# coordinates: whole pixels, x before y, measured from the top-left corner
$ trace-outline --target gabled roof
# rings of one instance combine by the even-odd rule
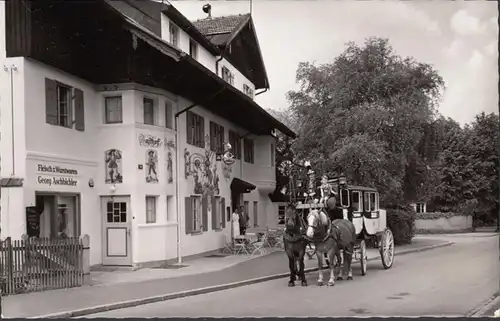
[[[216,46],[222,51],[224,51],[245,27],[248,27],[253,37],[255,44],[255,55],[258,62],[257,62],[262,73],[262,77],[258,83],[255,83],[256,88],[270,88],[267,73],[263,59],[251,14],[244,14],[240,15],[235,15],[216,17],[211,17],[194,21],[193,24],[212,44]]]
[[[161,38],[161,13],[163,13],[191,37],[212,54],[216,55],[220,55],[220,50],[208,39],[185,17],[174,7],[167,2],[163,3],[152,0],[123,0],[119,1],[115,0],[104,0],[110,5],[123,14],[154,33]]]
[[[213,17],[197,20],[193,22],[195,26],[200,32],[206,36],[216,35],[223,34],[230,34],[238,28],[242,24],[247,22],[250,17],[250,14],[245,14],[243,15],[236,15],[217,17]]]

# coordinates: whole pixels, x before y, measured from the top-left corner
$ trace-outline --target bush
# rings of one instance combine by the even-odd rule
[[[451,212],[429,212],[425,213],[417,213],[416,215],[416,219],[434,220],[442,218],[447,219],[456,216],[464,216],[468,214],[466,214]]]
[[[395,245],[411,244],[412,239],[415,234],[415,225],[416,213],[410,207],[400,206],[399,208],[391,209],[387,209],[387,223],[388,227],[393,232]]]

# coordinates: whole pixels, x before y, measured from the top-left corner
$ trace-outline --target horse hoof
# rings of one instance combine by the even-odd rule
[[[294,281],[289,281],[288,284],[289,287],[294,287],[295,285]]]
[[[304,280],[302,281],[301,282],[301,286],[305,287],[309,284],[306,283],[308,282]]]
[[[342,276],[338,276],[336,280],[338,281],[342,281],[343,279],[343,277]]]
[[[322,281],[318,281],[317,284],[319,286],[323,286],[324,285]]]
[[[353,277],[352,276],[348,276],[347,279],[348,280],[353,280]]]
[[[328,286],[333,286],[336,284],[334,282],[330,281],[329,283],[328,281]]]

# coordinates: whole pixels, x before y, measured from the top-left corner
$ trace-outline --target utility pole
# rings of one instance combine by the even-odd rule
[[[253,1],[252,0],[248,0],[250,1],[250,14],[252,14]]]

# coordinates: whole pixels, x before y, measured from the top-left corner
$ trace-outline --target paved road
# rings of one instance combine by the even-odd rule
[[[286,284],[287,280],[283,279],[212,293],[91,315],[86,317],[185,317],[208,316],[215,317],[246,316],[250,317],[275,316],[409,316],[432,315],[461,316],[481,303],[498,290],[500,265],[498,258],[498,237],[453,238],[456,243],[452,246],[396,257],[396,262],[390,270],[383,270],[380,260],[369,262],[367,275],[363,277],[355,269],[354,281],[339,281],[335,287],[316,287],[317,272],[308,275],[309,286],[305,288],[300,287],[288,288]]]

